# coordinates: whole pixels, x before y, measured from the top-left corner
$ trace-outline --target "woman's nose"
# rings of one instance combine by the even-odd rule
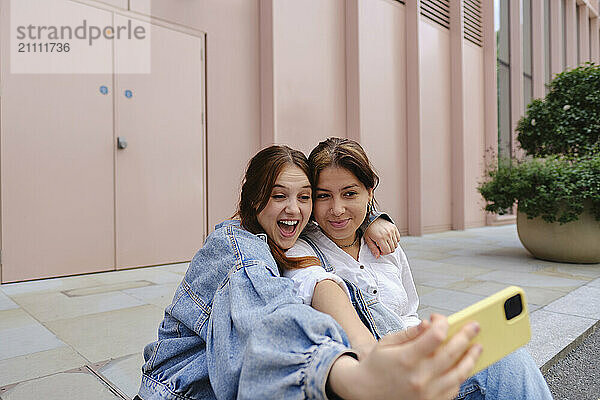
[[[286,210],[285,208],[286,213],[291,214],[298,214],[300,211],[300,207],[299,209],[298,203],[296,199],[289,199],[289,200],[286,205]]]
[[[345,210],[344,209],[342,202],[338,200],[333,200],[332,203],[331,214],[335,216],[339,216],[343,214]]]

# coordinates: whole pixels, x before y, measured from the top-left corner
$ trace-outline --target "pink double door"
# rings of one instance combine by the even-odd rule
[[[147,74],[125,74],[131,63],[139,62],[125,47],[116,42],[111,45],[98,47],[113,64],[113,74],[11,74],[8,42],[3,38],[1,53],[0,153],[1,239],[1,282],[8,282],[185,261],[189,260],[202,244],[206,231],[206,200],[204,108],[204,40],[202,35],[181,32],[168,27],[148,24],[151,30],[151,72]],[[128,16],[80,5],[88,19],[90,14],[109,25],[127,24]],[[6,39],[8,9],[2,0],[2,37]]]

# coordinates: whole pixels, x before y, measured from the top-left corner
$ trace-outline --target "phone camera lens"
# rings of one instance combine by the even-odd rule
[[[505,315],[507,320],[510,320],[521,314],[522,310],[523,310],[522,299],[520,294],[516,294],[516,295],[506,300],[504,304]]]

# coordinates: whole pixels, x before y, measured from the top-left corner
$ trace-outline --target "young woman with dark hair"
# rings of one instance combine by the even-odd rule
[[[390,254],[376,260],[367,249],[360,227],[374,210],[374,192],[379,180],[365,152],[357,142],[342,138],[329,138],[314,148],[309,157],[310,174],[313,185],[313,217],[317,224],[311,223],[297,242],[286,254],[290,257],[318,257],[322,264],[301,269],[285,270],[284,274],[294,280],[296,291],[305,303],[334,317],[348,334],[352,347],[359,351],[362,358],[367,358],[376,345],[376,340],[395,332],[413,329],[421,323],[417,315],[418,297],[406,256],[400,247]],[[429,382],[422,387],[430,398],[456,396],[460,399],[552,399],[545,381],[529,354],[521,349],[463,382],[459,390],[458,385],[445,393],[440,393],[436,382]],[[343,396],[352,396],[343,385],[335,387],[337,393]],[[438,315],[432,319],[445,321],[445,317]],[[426,384],[425,378],[421,376],[416,380]],[[359,305],[356,309],[352,307],[351,302]]]

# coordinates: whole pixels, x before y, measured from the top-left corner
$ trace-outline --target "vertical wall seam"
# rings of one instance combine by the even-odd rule
[[[345,59],[346,63],[345,70],[346,94],[346,137],[360,142],[361,135],[360,118],[360,41],[360,7],[359,0],[347,0],[345,3]]]
[[[260,87],[260,144],[261,148],[265,147],[276,142],[276,113],[275,78],[274,53],[274,29],[273,14],[274,0],[260,0],[259,7],[259,32],[260,48],[259,65],[260,71],[259,75]]]
[[[459,230],[465,230],[465,203],[466,199],[465,190],[465,157],[464,90],[464,58],[464,45],[463,41],[464,19],[463,0],[455,0],[450,3],[450,54],[451,112],[451,178],[452,182],[451,195],[451,211],[452,229]]]
[[[420,0],[406,1],[405,8],[406,52],[406,116],[408,180],[408,227],[409,235],[421,236],[423,232],[422,178],[421,161],[422,152],[421,147],[421,133],[420,114],[421,110],[420,97],[420,79],[419,18]]]

